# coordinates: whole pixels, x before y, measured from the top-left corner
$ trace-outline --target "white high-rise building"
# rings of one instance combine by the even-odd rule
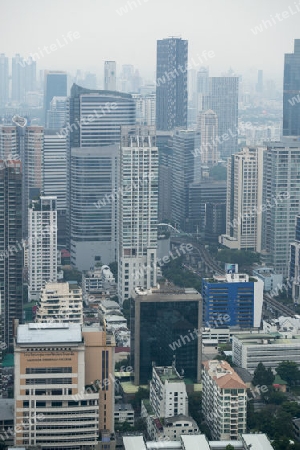
[[[119,197],[118,220],[119,228],[118,232],[119,270],[118,289],[119,299],[122,302],[133,295],[134,288],[139,286],[147,290],[156,285],[157,236],[158,198],[158,151],[155,140],[155,129],[151,127],[123,127],[120,154],[120,180],[119,185],[120,193]]]
[[[53,196],[41,196],[39,200],[32,201],[28,211],[28,230],[29,234],[28,241],[28,295],[29,301],[34,300],[39,300],[41,294],[41,290],[47,282],[57,282],[57,197]]]
[[[247,397],[246,385],[232,368],[226,361],[209,360],[202,363],[203,367],[202,374],[202,391],[203,395],[202,406],[202,412],[209,427],[214,440],[237,440],[240,435],[246,431]]]
[[[217,164],[219,158],[217,136],[218,138],[218,118],[216,113],[212,110],[208,110],[200,115],[200,121],[201,143],[200,152],[202,164],[211,166]]]
[[[234,249],[244,249],[253,250],[260,253],[262,249],[262,213],[265,209],[263,204],[263,161],[264,147],[251,148],[245,147],[242,151],[231,156],[228,162],[227,175],[227,202],[226,225],[226,235],[220,236],[219,242],[228,247]]]
[[[116,61],[105,61],[104,66],[104,90],[112,91],[116,91]]]

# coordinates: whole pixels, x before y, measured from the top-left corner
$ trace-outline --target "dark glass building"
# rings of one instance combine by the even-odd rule
[[[134,381],[135,385],[145,384],[151,379],[153,362],[159,366],[170,366],[175,361],[178,372],[195,382],[200,381],[201,371],[201,342],[202,296],[193,289],[185,289],[174,287],[166,287],[145,295],[145,291],[132,300],[131,311],[131,350],[135,376]]]
[[[286,54],[285,53],[284,66],[283,101],[283,136],[300,136],[300,94],[299,96],[300,88],[300,39],[295,39],[294,44],[294,53]]]
[[[67,96],[67,73],[60,71],[46,71],[44,81],[44,104],[45,122],[46,125],[47,121],[47,113],[50,108],[50,103],[55,96],[62,97]]]
[[[13,325],[14,319],[22,320],[22,277],[23,257],[22,234],[22,185],[21,162],[12,160],[0,161],[0,283],[1,305],[1,314],[3,326],[2,333],[2,341],[8,346],[13,346]]]
[[[176,127],[187,128],[187,117],[188,101],[187,78],[188,48],[188,41],[173,37],[157,41],[157,62],[156,85],[156,123],[157,129],[167,131],[172,130]]]

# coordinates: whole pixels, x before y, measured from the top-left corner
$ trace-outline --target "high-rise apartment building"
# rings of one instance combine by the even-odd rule
[[[15,342],[15,425],[22,427],[22,433],[15,433],[15,446],[39,446],[43,450],[67,449],[86,450],[97,446],[101,449],[112,449],[111,434],[114,430],[113,416],[114,410],[114,380],[113,376],[114,358],[114,340],[98,327],[81,328],[80,323],[37,323],[18,326]]]
[[[2,329],[1,341],[10,347],[13,343],[13,320],[22,318],[22,285],[23,279],[22,275],[23,259],[22,228],[22,185],[21,162],[14,160],[1,160],[0,163],[0,281],[1,311],[2,325],[0,325]]]
[[[1,107],[5,106],[6,102],[8,101],[9,95],[9,72],[8,57],[6,57],[4,53],[0,53],[0,105]]]
[[[188,97],[187,80],[188,45],[188,41],[175,37],[169,38],[157,41],[157,61],[156,84],[156,125],[158,130],[170,131],[177,127],[187,128],[187,122]]]
[[[83,324],[83,307],[82,290],[76,285],[66,282],[68,283],[46,283],[45,287],[42,289],[38,309],[36,315],[36,322],[40,322],[42,323],[46,322],[50,323],[53,322],[66,323],[70,322]]]
[[[41,290],[47,282],[57,282],[57,197],[53,196],[41,196],[38,201],[33,199],[29,208],[28,219],[28,296],[29,300],[39,300],[41,294]]]
[[[131,320],[131,356],[134,367],[134,385],[146,384],[151,378],[153,361],[159,366],[170,366],[175,361],[178,372],[199,383],[201,378],[201,351],[202,347],[201,338],[202,314],[202,297],[195,289],[185,289],[169,286],[164,286],[160,289],[154,289],[148,291],[136,289],[136,297],[132,300],[133,304]]]
[[[66,243],[66,220],[67,198],[67,155],[68,143],[67,138],[63,133],[62,135],[58,134],[58,130],[51,129],[46,129],[44,133],[44,142],[42,154],[42,190],[44,196],[57,196],[57,234],[58,244],[65,245]]]
[[[229,273],[223,276],[216,275],[211,279],[203,279],[202,293],[203,301],[203,320],[208,328],[224,328],[232,326],[236,326],[242,329],[250,329],[261,325],[263,297],[263,281],[254,277],[251,280],[247,274]]]
[[[229,77],[209,77],[209,92],[206,101],[205,109],[211,109],[217,114],[218,120],[218,148],[221,158],[226,158],[238,151],[238,93],[239,81],[238,77],[231,76]]]
[[[180,229],[186,230],[189,206],[189,185],[195,181],[199,181],[200,177],[200,160],[199,164],[195,164],[195,159],[194,154],[195,150],[200,144],[200,136],[199,132],[192,130],[185,130],[179,129],[174,132],[173,139],[172,177],[172,219]]]
[[[172,192],[172,164],[173,152],[172,137],[173,133],[171,132],[157,131],[156,136],[156,141],[158,149],[159,161],[158,194],[158,212],[159,222],[166,220],[171,220],[172,210],[171,206]]]
[[[245,384],[230,365],[225,361],[209,360],[202,363],[203,368],[202,373],[202,391],[203,395],[202,406],[202,412],[209,427],[214,440],[238,440],[240,435],[246,432],[247,400],[247,393]]]
[[[102,147],[71,148],[70,165],[70,230],[70,244],[71,262],[80,270],[88,270],[100,262],[107,264],[117,260],[117,200],[121,194],[118,188],[118,159],[119,149],[117,145]]]
[[[218,118],[215,112],[211,110],[208,110],[200,115],[200,136],[201,134],[200,156],[202,165],[212,166],[218,163],[219,158],[217,136],[218,138]]]
[[[119,205],[118,228],[118,249],[119,271],[118,284],[119,298],[122,302],[126,299],[133,296],[134,288],[138,286],[148,289],[156,285],[156,280],[158,201],[158,151],[155,140],[155,129],[148,127],[137,127],[131,128],[123,127],[120,153],[120,176],[119,187],[121,191],[118,200]]]
[[[20,159],[19,151],[18,138],[17,127],[9,125],[2,125],[0,128],[0,159]]]
[[[252,250],[260,253],[262,249],[262,214],[265,209],[263,206],[263,158],[265,149],[263,147],[251,148],[245,147],[242,151],[231,156],[227,165],[227,206],[226,229],[226,235],[220,236],[220,242],[224,245],[230,248]]]
[[[90,90],[73,84],[69,101],[69,124],[67,128],[70,136],[70,147],[89,147],[106,146],[120,143],[121,130],[121,126],[131,126],[135,125],[135,104],[131,95],[118,92],[114,92],[99,90]]]
[[[47,122],[47,113],[50,109],[50,104],[53,98],[57,96],[60,97],[67,97],[67,73],[60,71],[45,71],[44,76],[44,101],[45,123],[46,126]]]
[[[296,138],[291,138],[285,137],[279,142],[267,143],[267,149],[264,153],[264,172],[263,203],[265,206],[265,211],[263,215],[263,242],[268,262],[274,268],[276,272],[284,276],[288,276],[290,244],[295,238],[295,219],[300,210],[300,187],[299,178],[300,156],[300,141]]]
[[[105,61],[104,66],[104,90],[111,91],[116,91],[116,61]]]
[[[300,39],[294,39],[294,53],[285,54],[284,63],[283,101],[283,136],[300,136],[300,100],[299,96],[300,88]]]

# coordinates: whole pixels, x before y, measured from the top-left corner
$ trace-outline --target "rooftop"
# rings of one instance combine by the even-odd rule
[[[73,343],[73,344],[82,342],[81,327],[80,323],[27,323],[29,324],[19,325],[17,329],[16,343],[20,345],[25,344],[46,344],[63,343],[61,344],[69,343]]]
[[[235,338],[239,340],[242,344],[246,346],[255,345],[270,345],[291,344],[300,345],[300,334],[295,335],[291,338],[285,338],[283,334],[279,333],[267,333],[269,334],[251,333],[253,334],[238,335],[234,335]]]
[[[183,380],[183,376],[180,376],[176,369],[172,366],[166,366],[162,367],[154,367],[153,369],[157,374],[162,382],[165,383],[166,381],[171,382],[182,382]]]
[[[202,363],[206,371],[215,382],[221,389],[246,389],[246,385],[243,381],[230,365],[225,361],[209,360]]]

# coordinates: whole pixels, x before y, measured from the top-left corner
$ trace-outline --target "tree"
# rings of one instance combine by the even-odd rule
[[[257,386],[258,385],[262,386],[264,385],[268,386],[272,385],[273,382],[275,377],[274,376],[271,369],[269,368],[267,369],[264,365],[264,364],[260,362],[256,368],[254,372],[253,381],[253,385]]]
[[[226,450],[234,450],[234,447],[230,444],[228,444],[225,449]]]
[[[280,363],[276,369],[277,374],[285,381],[291,386],[292,385],[296,384],[300,379],[300,372],[297,363],[296,363],[292,361],[284,361]]]

